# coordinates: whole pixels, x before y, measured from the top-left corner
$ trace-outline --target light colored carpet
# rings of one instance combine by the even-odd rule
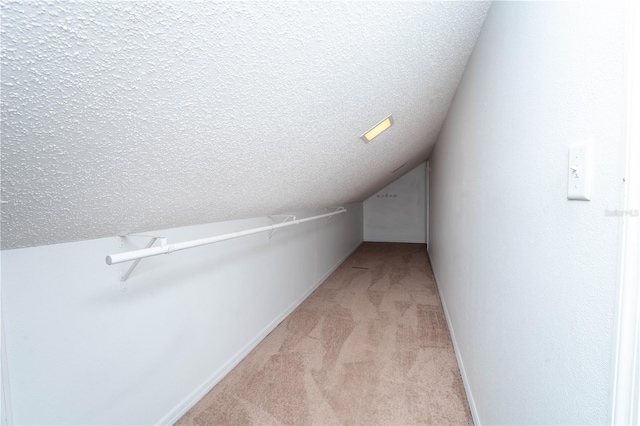
[[[469,408],[425,247],[421,244],[364,243],[302,304],[268,336],[231,372],[176,424],[180,425],[311,424],[332,425],[343,424],[390,425],[423,424],[472,424]]]

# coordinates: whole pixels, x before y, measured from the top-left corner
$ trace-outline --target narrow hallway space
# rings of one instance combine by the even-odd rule
[[[176,424],[182,425],[252,424],[472,424],[467,400],[425,245],[365,242],[305,301],[266,338],[230,373]]]

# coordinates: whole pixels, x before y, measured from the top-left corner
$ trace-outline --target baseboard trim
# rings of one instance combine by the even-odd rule
[[[363,241],[365,242],[384,243],[399,243],[418,244],[426,244],[424,240],[400,240],[380,239],[367,239]]]
[[[454,330],[443,294],[441,290],[440,283],[436,270],[430,258],[430,262],[438,290],[439,295],[449,330],[457,361],[470,408],[473,421],[475,426],[481,426],[480,418],[479,417],[476,406],[465,369],[463,360],[456,339]]]
[[[359,242],[342,258],[311,287],[298,299],[294,302],[279,315],[251,340],[224,365],[199,387],[190,394],[180,403],[159,421],[158,425],[172,425],[182,417],[234,368],[270,333],[327,279],[363,242]]]

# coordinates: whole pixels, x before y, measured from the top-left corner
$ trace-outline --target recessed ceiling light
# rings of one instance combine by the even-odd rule
[[[370,142],[373,139],[379,135],[393,125],[393,118],[391,114],[360,137],[366,143]]]

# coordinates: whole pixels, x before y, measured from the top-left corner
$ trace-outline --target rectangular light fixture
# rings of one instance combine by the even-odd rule
[[[372,140],[393,125],[393,119],[392,115],[390,115],[361,136],[361,138],[366,144]]]

